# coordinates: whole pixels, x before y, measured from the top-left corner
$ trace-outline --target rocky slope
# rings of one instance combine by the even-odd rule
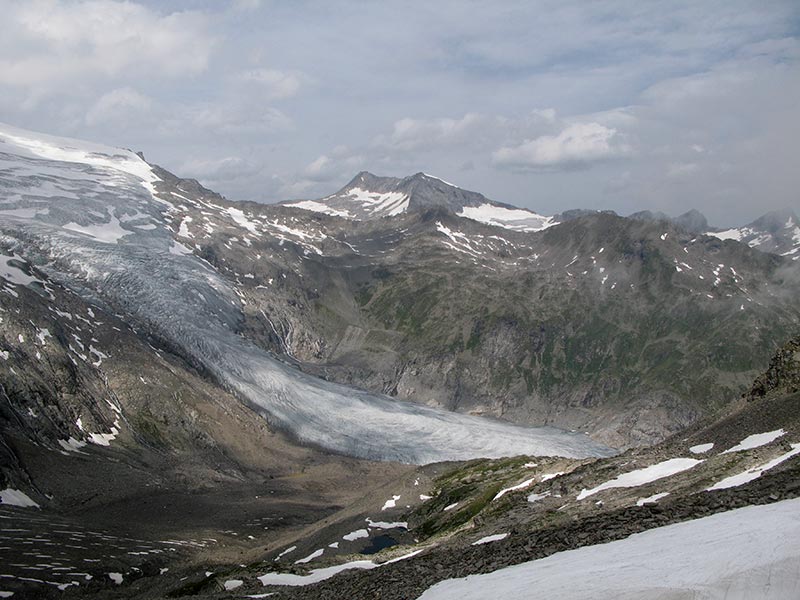
[[[784,364],[775,377],[774,394],[749,400],[654,447],[630,451],[618,457],[580,461],[531,457],[427,466],[379,490],[362,501],[272,548],[260,563],[201,580],[195,590],[200,597],[228,597],[219,592],[227,581],[241,581],[240,593],[271,593],[277,598],[416,598],[437,582],[498,569],[579,548],[626,538],[632,534],[748,506],[774,503],[800,496],[800,404],[797,390],[789,393],[800,367],[798,361],[785,362],[786,352],[793,353],[799,340],[792,341],[779,352],[772,364]],[[364,554],[379,536],[390,537],[389,546],[374,557]],[[775,570],[773,583],[779,586],[785,579]],[[363,536],[346,534],[363,528]]]
[[[791,263],[732,243],[690,234],[674,226],[596,214],[573,219],[535,235],[489,227],[447,212],[431,211],[360,223],[300,212],[292,217],[348,242],[350,248],[337,255],[320,247],[284,265],[290,251],[269,260],[292,269],[277,290],[281,297],[247,288],[244,292],[257,308],[246,310],[248,333],[272,350],[292,356],[309,372],[401,398],[462,411],[591,431],[613,445],[651,443],[738,396],[782,336],[798,327],[798,311],[789,291],[795,288]],[[243,269],[250,269],[249,250],[210,237],[203,242]],[[262,307],[271,323],[263,324]]]

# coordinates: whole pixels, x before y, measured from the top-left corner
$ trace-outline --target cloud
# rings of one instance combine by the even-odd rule
[[[363,167],[365,160],[364,155],[353,153],[347,146],[340,146],[333,149],[328,155],[322,154],[306,166],[302,173],[296,176],[295,182],[299,185],[299,189],[307,189],[318,183],[324,183],[348,178]]]
[[[501,126],[503,122],[496,117],[485,116],[475,113],[469,113],[459,118],[449,118],[417,119],[408,117],[398,120],[394,124],[391,134],[378,136],[375,141],[375,146],[404,151],[412,151],[417,149],[466,143],[473,144],[481,139],[489,128]]]
[[[159,124],[159,131],[164,135],[172,137],[183,136],[187,138],[195,138],[199,136],[207,139],[210,134],[238,137],[241,143],[242,139],[266,135],[291,129],[292,121],[286,114],[276,108],[265,105],[255,99],[237,99],[233,98],[180,106]]]
[[[334,3],[272,2],[253,0],[165,2],[154,0],[0,0],[0,119],[22,127],[140,149],[152,160],[177,172],[186,163],[192,174],[232,198],[275,200],[284,195],[314,197],[326,196],[362,168],[390,176],[429,171],[495,199],[553,214],[569,207],[613,208],[624,214],[642,208],[680,212],[697,205],[718,226],[750,221],[760,212],[788,204],[797,207],[800,82],[796,0],[776,0],[768,6],[748,0],[671,1],[667,11],[661,4],[619,0],[591,4],[577,0],[507,0],[499,5],[472,3],[467,11],[458,0],[396,4],[347,0]]]
[[[136,116],[143,116],[149,113],[153,107],[152,99],[129,87],[115,89],[103,95],[91,106],[86,115],[85,121],[90,127],[106,123],[114,123],[118,125],[123,122],[130,123]]]
[[[267,99],[284,99],[294,96],[300,88],[303,76],[296,72],[286,72],[274,69],[256,68],[240,73],[238,76],[239,82],[256,87],[263,97]]]
[[[497,167],[523,171],[553,170],[586,166],[594,162],[606,160],[627,154],[630,149],[622,140],[617,130],[596,122],[570,124],[556,135],[545,135],[525,141],[519,145],[499,148],[492,155],[492,161]]]
[[[321,155],[307,166],[305,170],[305,174],[313,178],[325,173],[330,169],[332,162],[330,158],[325,155]]]
[[[209,21],[205,15],[191,11],[162,15],[140,4],[107,0],[68,2],[61,0],[33,0],[25,2],[0,2],[3,18],[0,23],[0,84],[13,87],[36,87],[41,92],[44,88],[51,94],[63,89],[64,84],[82,77],[109,79],[129,76],[134,72],[152,77],[179,77],[200,73],[206,69],[216,38],[209,33]]]

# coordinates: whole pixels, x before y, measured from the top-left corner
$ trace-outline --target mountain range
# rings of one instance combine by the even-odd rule
[[[554,512],[554,498],[576,490],[578,503],[566,512],[591,529],[579,487],[594,488],[633,461],[646,465],[690,459],[689,441],[723,445],[771,430],[785,432],[764,443],[770,455],[740,454],[753,464],[779,458],[782,440],[794,439],[797,417],[786,397],[793,395],[795,349],[767,370],[773,351],[800,330],[800,224],[793,212],[771,213],[742,228],[719,231],[695,210],[673,219],[662,214],[572,210],[549,217],[488,199],[421,172],[401,179],[363,173],[330,197],[271,204],[229,201],[193,180],[181,178],[129,151],[0,125],[0,464],[0,513],[31,535],[8,542],[9,560],[21,544],[54,543],[41,532],[98,527],[125,552],[98,558],[84,541],[53,562],[102,561],[104,572],[68,571],[54,564],[41,592],[114,594],[119,581],[143,578],[127,592],[131,597],[230,591],[216,568],[188,584],[160,569],[175,569],[165,539],[174,534],[182,573],[193,573],[212,554],[221,566],[307,554],[297,565],[353,553],[348,543],[363,539],[364,549],[431,541],[419,551],[464,553],[463,526],[485,531],[522,523],[520,506],[485,512],[499,491],[530,489]],[[675,488],[675,520],[703,513],[691,495],[744,465],[717,454]],[[725,508],[765,501],[779,488],[765,477],[750,495],[726,491]],[[497,569],[531,555],[514,545]],[[7,576],[25,592],[28,563]],[[632,499],[614,495],[615,510]],[[791,496],[782,482],[776,499]],[[448,558],[447,576],[460,574]],[[603,524],[619,516],[604,510]],[[35,519],[22,509],[40,507]]]

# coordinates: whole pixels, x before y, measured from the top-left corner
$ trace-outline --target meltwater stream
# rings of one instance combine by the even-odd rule
[[[175,240],[175,235],[165,224],[172,203],[156,195],[153,185],[157,179],[147,163],[129,151],[23,131],[0,124],[0,241],[66,286],[102,302],[173,344],[186,358],[200,365],[242,398],[268,415],[270,421],[307,443],[357,457],[417,463],[524,454],[581,457],[608,455],[612,451],[585,436],[547,427],[526,427],[419,406],[317,379],[281,363],[260,348],[235,333],[241,315],[237,294],[225,279]]]

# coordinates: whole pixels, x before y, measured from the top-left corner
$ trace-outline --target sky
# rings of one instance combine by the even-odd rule
[[[623,214],[648,209],[675,215],[697,207],[717,226],[744,225],[769,210],[800,207],[800,4],[795,0],[588,1],[560,0],[495,1],[237,0],[230,1],[0,0],[0,121],[20,127],[131,148],[178,175],[195,178],[231,199],[267,202],[328,196],[364,169],[379,175],[404,176],[423,171],[495,199],[550,215],[571,208],[611,209]]]

